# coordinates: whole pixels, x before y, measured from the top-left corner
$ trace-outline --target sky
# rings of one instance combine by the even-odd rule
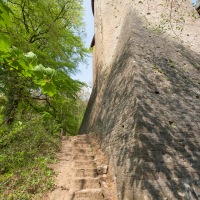
[[[94,34],[94,20],[91,7],[91,0],[84,0],[83,2],[83,6],[85,10],[84,21],[85,21],[86,29],[86,33],[87,35],[85,39],[84,37],[84,40],[86,47],[90,47],[91,42]],[[92,85],[92,53],[87,59],[88,64],[80,64],[79,67],[79,72],[72,78],[77,79],[90,85],[91,87]],[[196,3],[197,0],[192,0],[192,3]]]
[[[83,38],[85,43],[86,47],[90,47],[90,45],[94,35],[94,20],[92,12],[91,4],[91,0],[84,0],[83,2],[83,6],[85,10],[84,21],[86,26],[85,29],[87,35],[86,38]],[[91,53],[87,59],[88,64],[80,64],[79,67],[80,72],[77,73],[74,77],[74,78],[86,83],[90,85],[92,85],[92,55]]]

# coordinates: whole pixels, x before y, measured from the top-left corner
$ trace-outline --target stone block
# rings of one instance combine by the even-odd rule
[[[97,166],[97,171],[99,175],[106,174],[107,174],[108,170],[108,165],[103,164],[99,166]]]

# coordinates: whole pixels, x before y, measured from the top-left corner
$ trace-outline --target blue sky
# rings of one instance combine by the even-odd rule
[[[87,37],[83,39],[87,47],[89,47],[91,43],[94,33],[94,20],[91,7],[91,0],[84,0],[83,3],[84,8],[85,10],[85,14],[84,19],[86,26],[86,31]],[[90,85],[92,85],[92,55],[90,55],[87,60],[88,61],[88,65],[84,64],[80,64],[79,67],[80,72],[75,75],[74,78],[86,83]],[[192,0],[193,3],[196,3],[197,0]]]
[[[85,10],[85,14],[84,19],[86,27],[85,26],[87,36],[84,39],[84,41],[87,47],[91,47],[90,46],[94,33],[94,20],[91,7],[91,0],[84,0],[83,3],[84,8]],[[77,79],[90,85],[92,84],[92,55],[90,55],[87,60],[88,64],[80,64],[79,67],[80,72],[75,75],[75,79]]]

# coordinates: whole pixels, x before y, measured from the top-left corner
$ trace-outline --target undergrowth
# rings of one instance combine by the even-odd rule
[[[59,127],[50,119],[46,120],[40,115],[32,115],[29,113],[24,116],[22,120],[16,119],[12,126],[2,126],[0,129],[0,200],[18,200],[41,199],[42,195],[43,194],[54,186],[53,177],[52,179],[53,171],[47,166],[51,163],[56,162],[55,152],[59,150],[60,139],[59,132]]]

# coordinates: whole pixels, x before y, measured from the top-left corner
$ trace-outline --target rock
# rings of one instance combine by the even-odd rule
[[[107,174],[108,170],[108,165],[103,164],[102,166],[102,170],[103,174]]]
[[[101,186],[104,188],[108,188],[108,186],[105,181],[101,181]]]
[[[97,172],[99,175],[106,174],[107,174],[108,170],[108,165],[103,164],[99,166],[97,166]]]
[[[61,190],[67,190],[67,188],[65,186],[61,186]]]

